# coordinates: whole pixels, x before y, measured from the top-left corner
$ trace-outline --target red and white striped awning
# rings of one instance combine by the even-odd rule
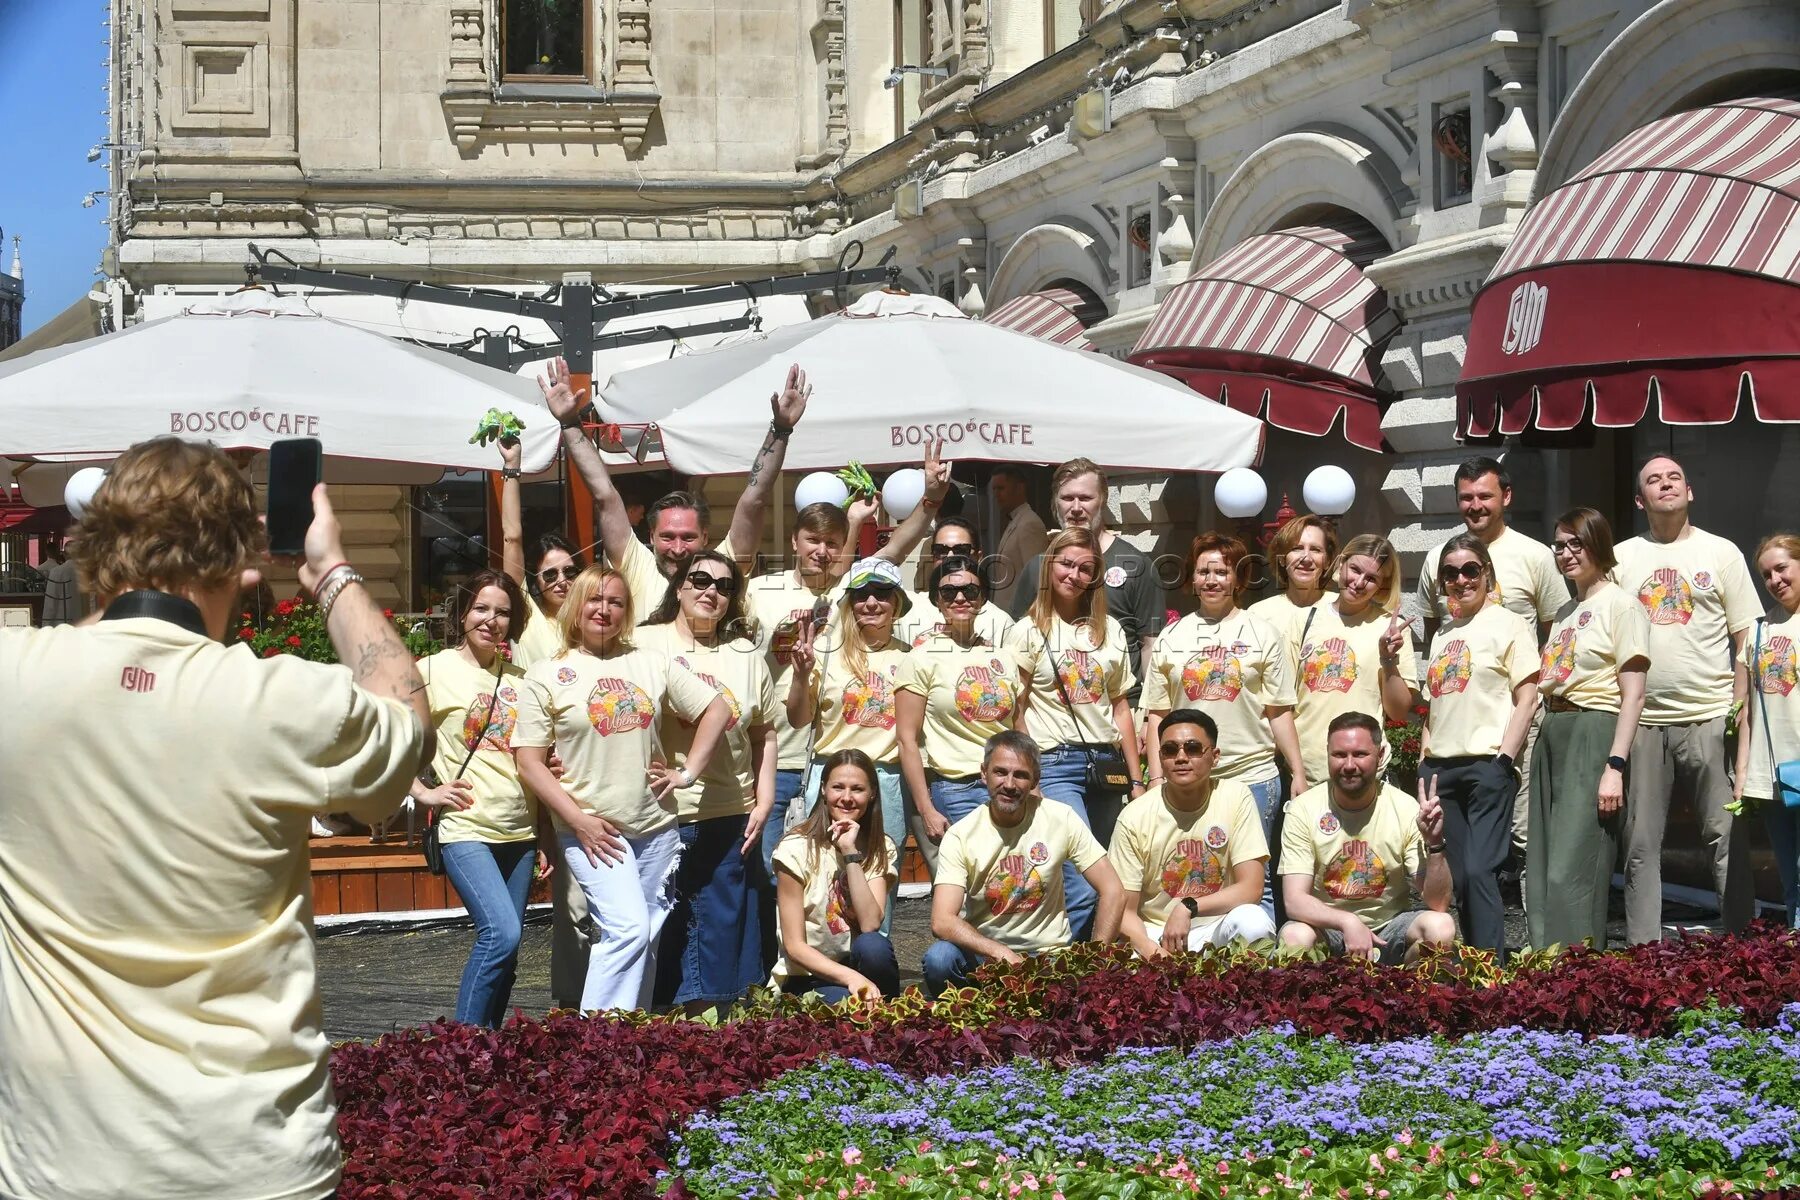
[[[1374,451],[1384,448],[1376,379],[1381,348],[1400,324],[1383,291],[1367,278],[1362,267],[1389,249],[1373,228],[1292,227],[1246,239],[1169,292],[1127,360],[1168,373],[1240,410],[1292,431],[1323,437],[1341,420],[1345,438]]]
[[[1746,400],[1763,422],[1800,422],[1800,102],[1756,97],[1690,110],[1646,124],[1532,207],[1475,302],[1458,399],[1458,436],[1477,438],[1593,426],[1627,428],[1643,420],[1654,405],[1666,425],[1728,423]]]
[[[1070,289],[1052,287],[1017,297],[983,316],[987,323],[1077,349],[1091,349],[1085,335],[1087,324],[1078,314],[1086,302],[1082,296]]]

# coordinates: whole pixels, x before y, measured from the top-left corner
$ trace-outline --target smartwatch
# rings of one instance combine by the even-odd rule
[[[1627,767],[1627,759],[1616,755],[1610,755],[1606,760],[1606,766],[1623,773]]]
[[[1191,918],[1197,918],[1199,915],[1197,902],[1191,897],[1182,897],[1180,902]]]

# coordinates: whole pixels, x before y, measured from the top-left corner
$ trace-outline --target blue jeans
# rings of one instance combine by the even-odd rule
[[[875,985],[884,997],[893,998],[900,993],[900,974],[895,950],[889,938],[878,932],[858,934],[851,945],[848,965]],[[798,995],[809,991],[817,993],[828,1003],[837,1004],[849,996],[849,989],[839,984],[827,982],[815,975],[790,979],[784,987],[784,992]]]
[[[657,976],[653,999],[657,1004],[729,1004],[767,979],[769,968],[763,956],[762,917],[766,886],[741,851],[748,817],[743,815],[708,819],[679,825],[681,852],[675,874],[675,905],[662,929],[657,954]]]
[[[455,1012],[456,1021],[497,1029],[504,1019],[515,977],[524,916],[535,863],[536,842],[530,840],[508,843],[460,841],[442,845],[446,873],[470,913],[476,927],[476,939],[461,977]]]
[[[1088,757],[1080,746],[1063,745],[1043,753],[1039,789],[1042,795],[1069,805],[1105,849],[1122,806],[1118,797],[1096,797],[1096,803],[1091,809],[1085,795]],[[1081,941],[1091,937],[1097,894],[1073,863],[1065,862],[1062,867],[1066,909],[1074,940]]]
[[[946,988],[965,986],[970,973],[987,961],[985,957],[964,949],[948,941],[936,940],[928,947],[923,957],[922,970],[927,995],[935,1000]]]
[[[1777,865],[1790,928],[1800,929],[1800,809],[1787,808],[1778,797],[1761,801],[1764,819]]]
[[[804,769],[778,769],[776,773],[774,802],[767,822],[761,836],[761,851],[765,877],[774,880],[772,856],[785,831],[786,818],[792,799],[800,794],[806,773]]]
[[[935,809],[953,825],[976,811],[986,804],[989,797],[985,782],[979,776],[971,779],[932,778],[929,783],[930,797]]]
[[[1252,795],[1260,814],[1262,830],[1270,852],[1269,860],[1265,865],[1265,879],[1261,907],[1273,922],[1277,920],[1274,880],[1279,858],[1279,850],[1276,831],[1283,808],[1283,784],[1278,774],[1265,781],[1246,784]]]

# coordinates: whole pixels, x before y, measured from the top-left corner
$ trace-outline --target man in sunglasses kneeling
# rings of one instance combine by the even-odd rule
[[[1211,775],[1217,760],[1217,726],[1211,716],[1196,709],[1176,709],[1160,724],[1161,783],[1127,806],[1115,827],[1109,854],[1127,896],[1121,931],[1144,958],[1205,946],[1275,939],[1275,924],[1260,903],[1270,854],[1255,799],[1247,785]]]

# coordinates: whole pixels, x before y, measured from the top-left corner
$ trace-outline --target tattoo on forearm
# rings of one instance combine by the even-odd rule
[[[775,436],[771,434],[766,437],[758,452],[747,478],[747,489],[755,486],[762,472],[765,461],[772,452],[776,442]]]

